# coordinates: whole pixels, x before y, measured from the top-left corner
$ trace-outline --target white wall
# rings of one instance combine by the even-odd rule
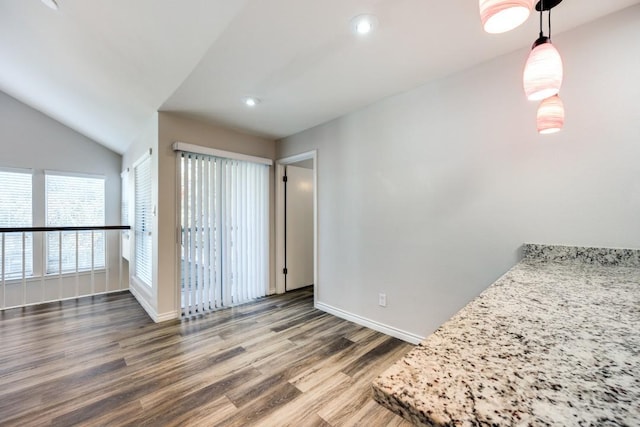
[[[12,167],[34,169],[34,179],[33,203],[34,217],[33,226],[45,226],[45,183],[44,170],[50,170],[94,174],[105,176],[105,221],[107,225],[120,225],[120,174],[121,156],[6,94],[0,91],[0,167]],[[114,291],[122,288],[119,283],[112,281],[117,277],[118,261],[117,249],[119,245],[118,233],[109,232],[109,265],[116,270],[110,272],[111,276],[109,285],[99,285],[102,291]],[[127,275],[125,271],[123,287],[128,288]]]
[[[557,135],[541,136],[536,133],[535,118],[537,105],[526,100],[521,87],[521,73],[529,49],[525,49],[372,105],[367,108],[283,140],[277,145],[279,158],[318,148],[319,246],[318,302],[382,326],[390,326],[409,339],[428,335],[518,261],[522,242],[640,248],[640,109],[637,104],[640,97],[640,6],[636,6],[553,38],[565,62],[565,82],[561,93],[567,112],[565,129]],[[377,306],[379,291],[387,294],[387,308]]]
[[[0,91],[0,166],[36,169],[36,174],[41,174],[46,169],[104,175],[106,179],[105,195],[106,199],[106,224],[111,225],[120,225],[120,170],[121,156],[97,143]],[[44,226],[44,217],[41,217],[35,225]]]

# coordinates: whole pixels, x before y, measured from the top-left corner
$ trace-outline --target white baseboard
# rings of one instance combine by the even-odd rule
[[[148,300],[144,297],[140,291],[136,286],[133,285],[129,287],[129,290],[143,308],[147,313],[152,320],[156,323],[177,319],[179,317],[177,311],[174,311],[158,314],[156,310],[149,304]]]
[[[153,320],[157,323],[158,323],[170,320],[174,320],[179,318],[179,315],[177,311],[171,311],[165,313],[157,314],[155,319]]]
[[[338,317],[369,328],[393,337],[397,338],[415,345],[419,344],[425,338],[412,333],[401,330],[363,317],[343,310],[320,302],[316,302],[315,307],[316,308]]]
[[[142,294],[137,287],[132,284],[129,288],[129,290],[149,316],[155,323],[158,316],[156,310],[151,306],[147,300]]]

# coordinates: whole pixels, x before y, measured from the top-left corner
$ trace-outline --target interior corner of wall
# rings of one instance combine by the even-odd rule
[[[135,277],[130,277],[130,285],[129,289],[131,293],[142,307],[152,319],[154,322],[158,322],[158,315],[152,293],[147,289],[146,285],[140,283]]]
[[[425,339],[425,337],[377,321],[330,305],[316,300],[315,308],[338,317],[368,328],[399,339],[412,344],[416,345]]]

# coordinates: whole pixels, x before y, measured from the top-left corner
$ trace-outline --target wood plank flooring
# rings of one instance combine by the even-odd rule
[[[190,319],[154,324],[128,292],[80,299],[0,312],[0,426],[62,426],[85,425],[141,426],[405,426],[410,424],[371,400],[370,382],[380,373],[409,350],[411,345],[314,309],[311,289],[304,289],[284,295],[264,298],[256,302]]]

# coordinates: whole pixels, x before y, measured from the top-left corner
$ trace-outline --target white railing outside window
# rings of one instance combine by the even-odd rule
[[[129,230],[128,226],[95,227],[0,227],[0,260],[0,310],[10,308],[122,290],[128,288],[128,281],[123,269],[120,244],[120,235],[123,230]],[[45,233],[50,241],[57,240],[57,274],[45,274],[29,272],[23,267],[18,271],[9,268],[11,258],[15,258],[15,252],[20,251],[21,265],[43,265],[51,251],[45,244],[39,249],[28,254],[29,242],[26,236],[35,236],[33,240],[42,242],[42,237]],[[89,236],[88,245],[80,245],[81,236]],[[28,255],[33,257],[27,264]],[[65,261],[65,254],[70,254]],[[63,268],[63,261],[67,264]]]

